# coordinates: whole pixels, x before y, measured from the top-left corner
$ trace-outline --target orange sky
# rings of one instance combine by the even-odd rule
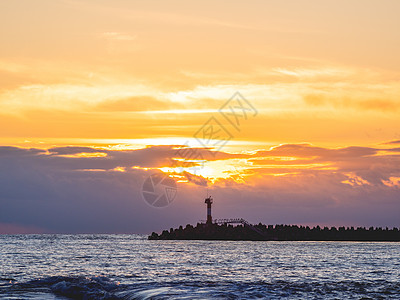
[[[181,145],[188,141],[190,146],[201,147],[192,136],[213,116],[218,117],[233,137],[220,151],[234,156],[229,160],[209,160],[199,174],[216,184],[221,180],[233,180],[237,183],[260,184],[258,179],[273,176],[282,178],[278,186],[291,178],[298,180],[310,170],[338,171],[343,177],[338,181],[348,186],[373,184],[348,160],[310,151],[305,155],[292,151],[282,154],[260,153],[293,144],[339,152],[352,146],[377,149],[369,159],[388,156],[383,150],[395,148],[396,144],[383,144],[400,139],[399,97],[400,93],[400,1],[305,1],[202,1],[197,3],[185,1],[96,1],[52,0],[30,1],[19,0],[0,2],[0,145],[27,148],[46,149],[62,146],[85,146],[111,150],[134,150],[153,145]],[[238,132],[217,110],[239,91],[257,109],[257,115],[242,121]],[[397,170],[393,170],[377,181],[388,187],[399,186]],[[168,164],[162,163],[156,166],[140,166],[171,172]],[[390,149],[390,159],[397,159],[396,151]],[[356,151],[348,157],[358,157]]]
[[[131,1],[67,1],[22,1],[1,3],[0,95],[1,121],[1,141],[5,144],[20,144],[30,139],[29,146],[42,142],[46,144],[83,143],[72,139],[84,139],[90,144],[99,143],[90,139],[125,139],[187,137],[207,120],[212,110],[216,110],[236,91],[240,91],[260,112],[257,119],[246,124],[246,135],[237,135],[234,139],[265,143],[308,142],[340,147],[354,143],[368,145],[400,137],[398,129],[398,97],[400,89],[399,78],[400,23],[397,14],[400,8],[398,1],[386,1],[382,6],[376,1],[290,1],[286,2],[256,1],[251,5],[228,1],[194,3],[148,1],[144,3]],[[169,114],[153,114],[154,111],[173,111]],[[174,110],[189,110],[193,113],[173,113]]]

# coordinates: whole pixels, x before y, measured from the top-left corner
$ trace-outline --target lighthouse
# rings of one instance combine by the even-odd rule
[[[212,224],[212,223],[211,206],[213,202],[213,200],[211,196],[210,196],[205,199],[205,203],[207,204],[207,219],[206,224]]]

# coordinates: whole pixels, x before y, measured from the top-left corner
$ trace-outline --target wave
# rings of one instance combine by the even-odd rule
[[[262,282],[207,281],[203,282],[190,281],[168,282],[139,282],[132,284],[122,284],[109,278],[100,276],[90,277],[78,276],[74,277],[60,276],[52,276],[22,283],[16,282],[12,279],[6,278],[0,278],[5,284],[0,284],[0,298],[22,297],[22,299],[28,299],[34,295],[51,295],[62,298],[91,300],[92,299],[124,299],[128,300],[139,299],[143,300],[150,299],[237,299],[249,298],[254,299],[266,298],[270,299],[287,298],[293,299],[316,298],[332,299],[343,298],[362,298],[373,299],[387,297],[400,298],[400,283],[382,280],[370,281],[344,281],[334,282],[330,281],[322,282],[314,281],[310,282],[292,281],[282,281]]]

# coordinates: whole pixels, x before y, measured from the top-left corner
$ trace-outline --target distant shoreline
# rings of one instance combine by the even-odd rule
[[[287,225],[265,225],[260,223],[256,225],[249,224],[234,226],[227,224],[210,224],[198,223],[195,227],[189,224],[184,228],[181,226],[176,229],[171,228],[169,231],[165,230],[160,234],[154,232],[147,238],[150,240],[215,240],[238,241],[320,241],[375,242],[400,242],[400,228],[390,228],[372,227],[368,228],[362,227],[329,227],[323,227],[317,226],[310,228],[309,226]]]

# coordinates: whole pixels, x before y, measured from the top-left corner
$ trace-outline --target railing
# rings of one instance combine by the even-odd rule
[[[214,223],[221,224],[244,224],[245,220],[241,218],[236,218],[232,219],[218,219],[214,220]]]

